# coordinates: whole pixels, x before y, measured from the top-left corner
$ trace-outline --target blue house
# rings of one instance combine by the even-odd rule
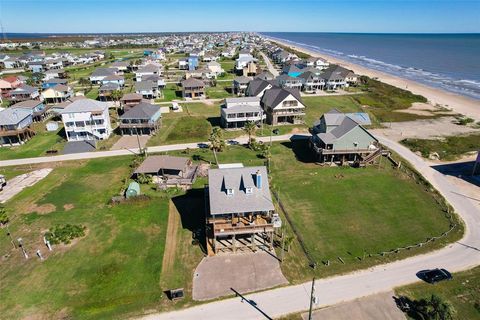
[[[151,56],[154,52],[154,50],[150,49],[145,49],[143,53],[144,56]]]
[[[189,56],[188,59],[188,65],[189,71],[195,70],[198,66],[198,56]]]

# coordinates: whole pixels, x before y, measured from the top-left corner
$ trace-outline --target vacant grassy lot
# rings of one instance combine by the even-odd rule
[[[36,123],[33,127],[37,134],[31,139],[22,145],[11,147],[0,147],[0,160],[35,157],[45,155],[46,151],[55,149],[61,151],[66,140],[60,132],[64,130],[62,128],[55,132],[46,132],[44,123]]]
[[[432,153],[436,152],[441,160],[454,160],[469,152],[475,152],[480,150],[480,134],[470,134],[472,135],[454,136],[450,136],[440,139],[417,139],[409,138],[403,140],[400,142],[415,152],[420,151],[422,156],[427,158]]]
[[[22,237],[31,258],[25,262],[18,250],[13,250],[7,236],[0,239],[0,249],[6,258],[2,261],[0,289],[2,296],[0,311],[5,319],[36,317],[48,319],[68,317],[78,319],[117,318],[121,315],[157,304],[164,295],[159,285],[165,239],[165,234],[168,211],[168,200],[160,197],[144,202],[111,206],[107,204],[111,196],[117,194],[123,185],[122,179],[129,174],[130,157],[67,162],[56,169],[46,178],[33,188],[27,189],[7,204],[7,210],[12,216],[11,231],[15,238]],[[87,226],[87,235],[68,246],[56,246],[50,254],[42,243],[42,234],[55,224],[81,224]],[[41,262],[36,258],[34,252],[40,248],[47,259]]]
[[[422,282],[395,289],[397,295],[402,295],[417,300],[424,298],[429,298],[433,294],[440,296],[445,300],[451,303],[456,312],[455,319],[480,319],[480,267],[475,268],[464,272],[457,273],[453,275],[453,280],[445,282],[441,282],[433,285]]]

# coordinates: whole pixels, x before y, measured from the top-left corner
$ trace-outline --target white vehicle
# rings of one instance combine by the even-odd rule
[[[179,110],[179,106],[177,102],[172,102],[172,108],[171,106],[172,110]]]

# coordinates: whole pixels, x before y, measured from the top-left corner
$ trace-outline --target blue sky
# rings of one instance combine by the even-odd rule
[[[5,32],[139,32],[198,31],[230,31],[234,30],[257,31],[297,31],[332,32],[480,32],[480,0],[432,0],[428,1],[406,0],[379,0],[375,1],[365,0],[319,0],[315,1],[295,0],[175,0],[138,0],[134,1],[128,0],[0,0],[0,17]]]

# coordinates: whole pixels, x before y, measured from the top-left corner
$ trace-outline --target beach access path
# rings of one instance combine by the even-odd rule
[[[396,287],[419,281],[415,274],[420,270],[441,267],[453,272],[465,270],[480,264],[480,203],[463,196],[462,188],[454,185],[442,174],[432,168],[429,163],[401,145],[384,137],[378,136],[380,142],[399,154],[406,160],[432,184],[448,201],[463,220],[465,224],[465,233],[463,238],[459,241],[439,250],[390,263],[351,273],[317,280],[315,286],[316,295],[319,299],[319,304],[314,307],[319,308],[333,305],[358,298],[389,291]],[[187,319],[225,319],[227,314],[229,319],[258,319],[273,318],[308,310],[310,298],[311,282],[298,285],[288,286],[244,296],[250,303],[238,297],[213,302],[177,311],[147,315],[140,318],[146,320]]]
[[[331,63],[337,64],[354,71],[356,74],[365,75],[372,78],[376,78],[380,81],[402,89],[408,90],[415,94],[423,95],[433,105],[440,105],[450,109],[456,112],[480,121],[480,100],[478,100],[453,93],[437,88],[425,85],[415,81],[391,75],[386,73],[371,69],[328,55],[319,53],[276,39],[270,39],[272,41],[293,49],[310,55],[314,57],[321,57],[327,60]]]
[[[278,76],[279,74],[279,72],[275,68],[272,63],[271,61],[264,52],[260,51],[260,54],[264,60],[270,73],[272,73],[274,77]]]

